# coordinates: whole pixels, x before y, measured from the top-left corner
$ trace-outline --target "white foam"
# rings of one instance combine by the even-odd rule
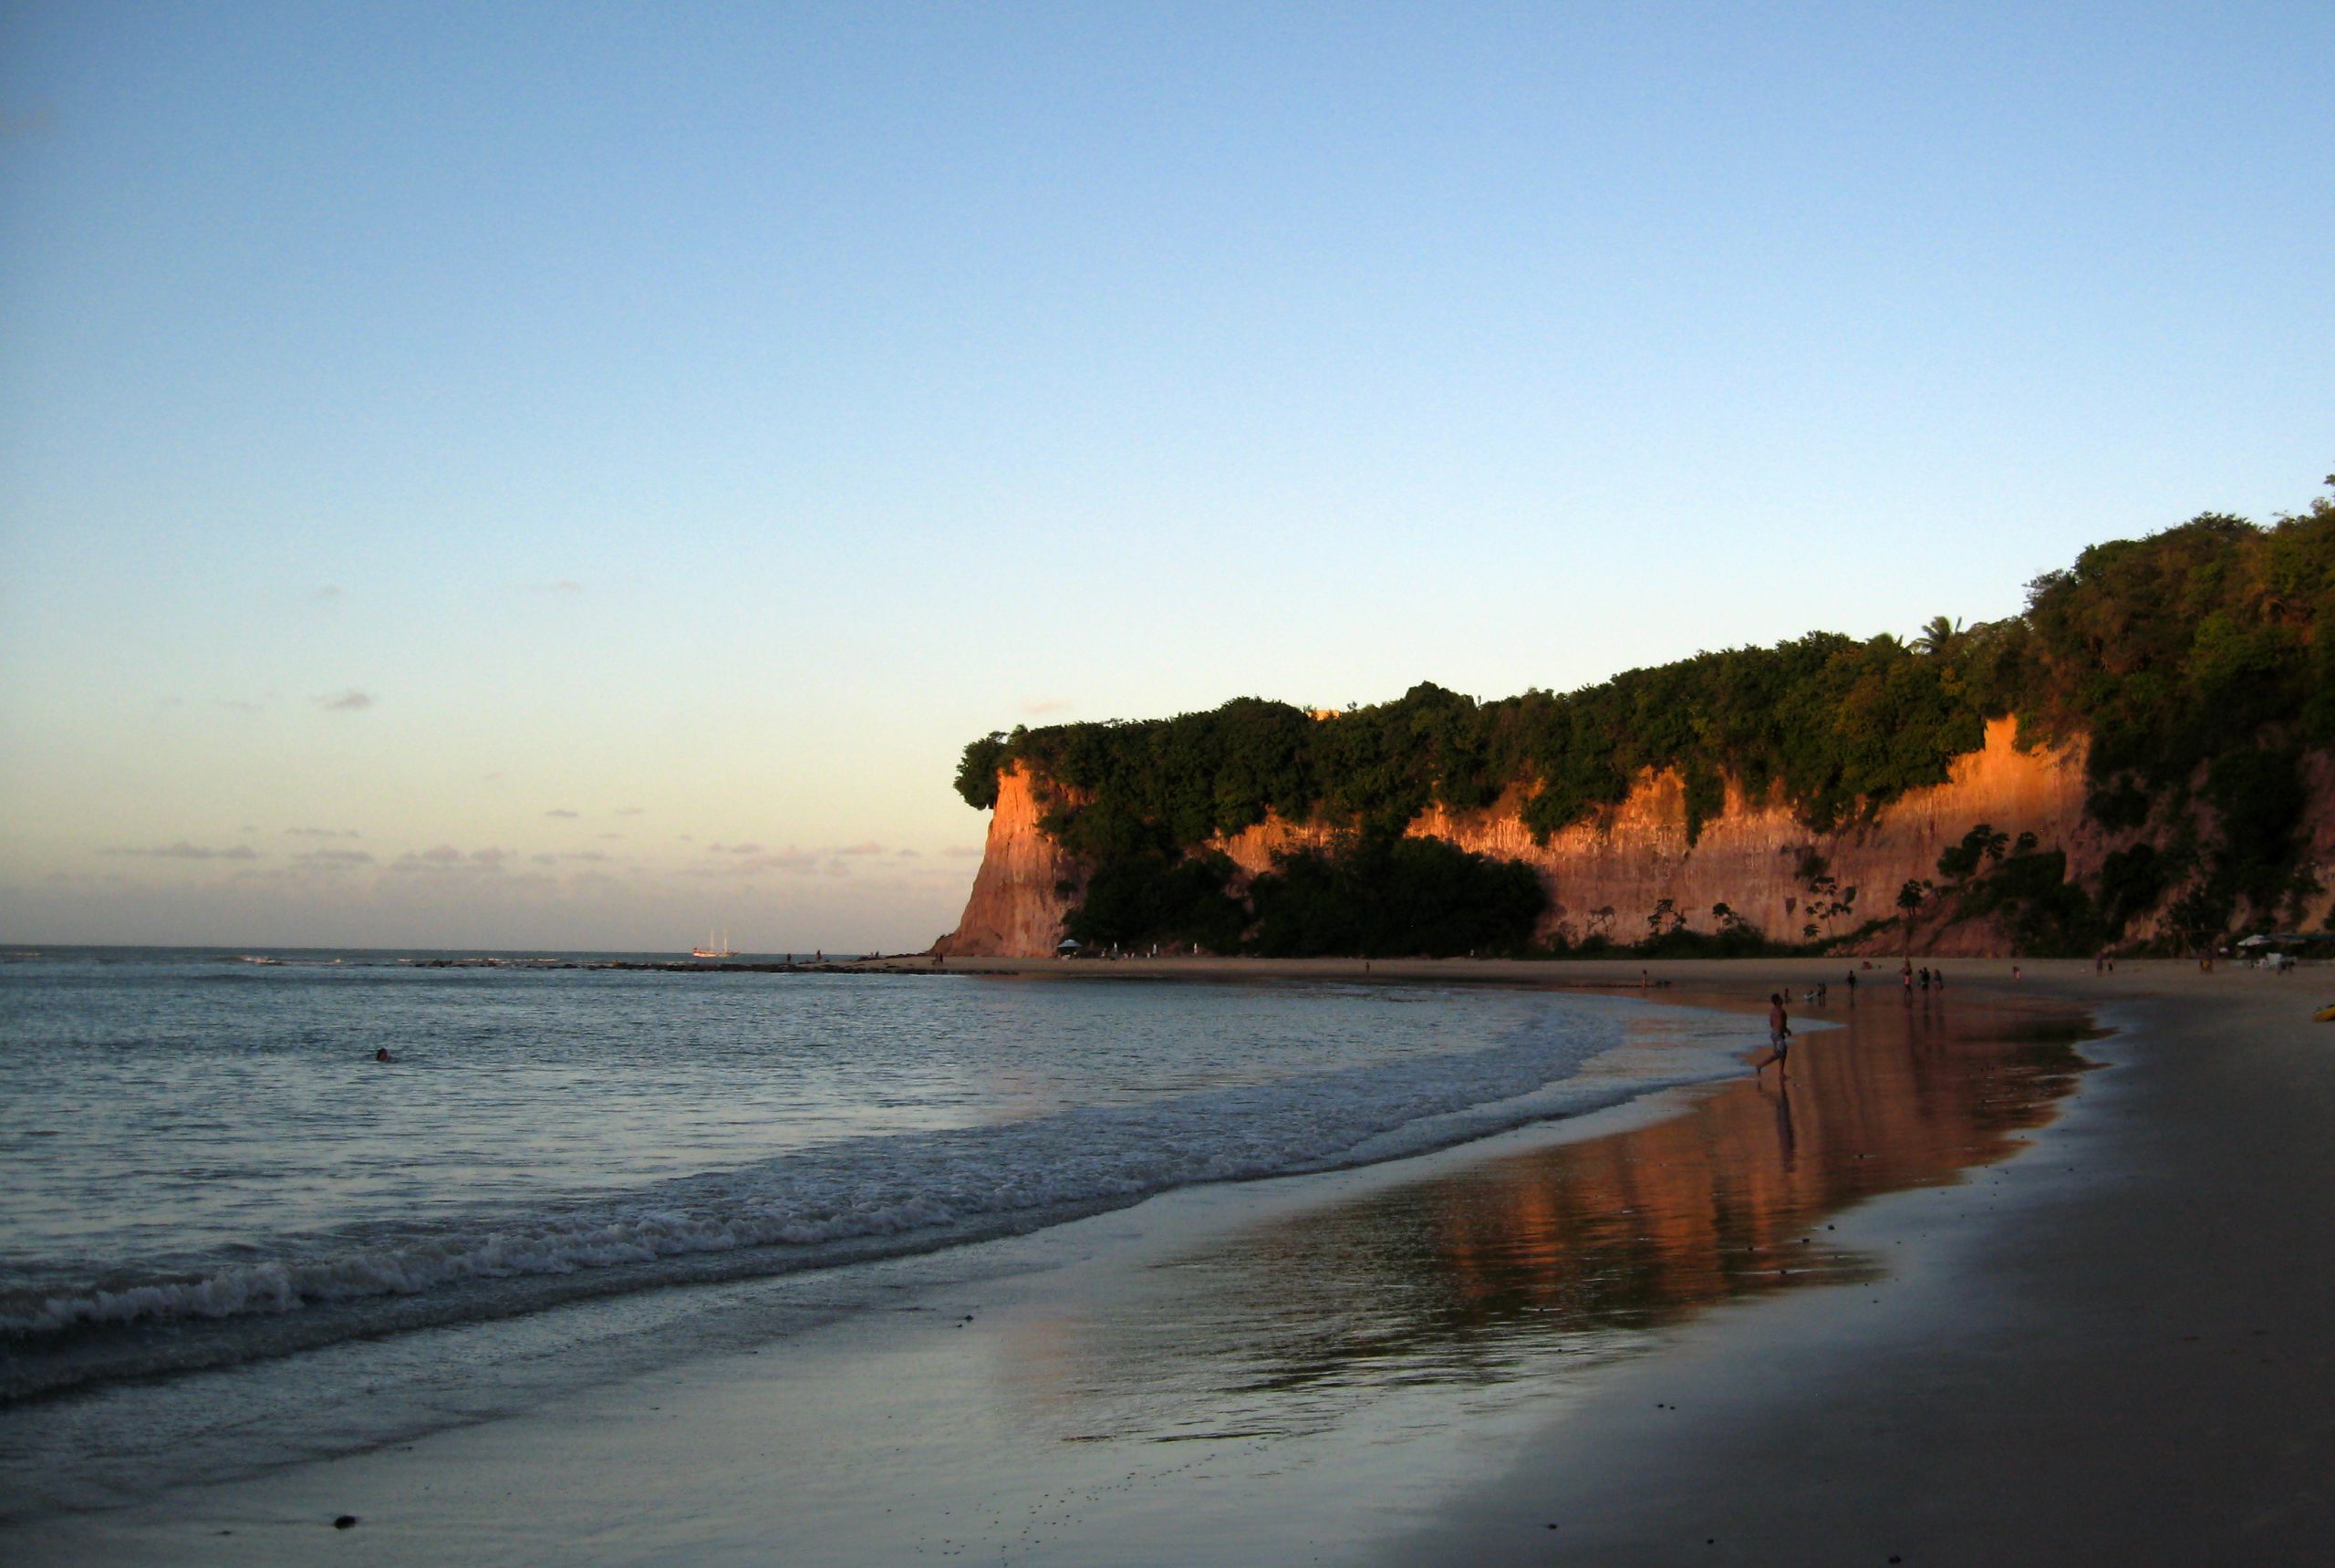
[[[1713,1071],[1708,1054],[1680,1053],[1660,1066],[1573,1075],[1623,1037],[1617,1011],[1572,1002],[1539,1012],[1510,1038],[1490,1047],[1118,1106],[1082,1108],[1005,1125],[856,1138],[656,1187],[398,1234],[325,1239],[279,1257],[133,1282],[55,1290],[0,1302],[0,1332],[36,1337],[78,1327],[293,1313],[311,1305],[408,1296],[472,1281],[546,1277],[760,1248],[815,1249],[826,1243],[916,1236],[973,1224],[990,1232],[1062,1213],[1126,1204],[1178,1186],[1322,1169],[1423,1152],[1556,1114],[1609,1105]],[[805,1260],[773,1256],[773,1269]]]

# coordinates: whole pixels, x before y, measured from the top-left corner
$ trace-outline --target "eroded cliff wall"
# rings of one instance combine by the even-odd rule
[[[1723,903],[1776,940],[1801,940],[1811,920],[1822,935],[1846,935],[1868,920],[1894,916],[1896,893],[1905,880],[1935,877],[1938,856],[1980,822],[2013,836],[2032,832],[2042,848],[2065,850],[2071,877],[2094,877],[2106,853],[2122,846],[2087,818],[2084,747],[2018,750],[2013,720],[1990,722],[1983,749],[1955,759],[1946,784],[1910,792],[1872,816],[1834,834],[1811,834],[1781,804],[1730,789],[1724,810],[1687,844],[1684,782],[1673,772],[1644,775],[1623,804],[1535,845],[1511,797],[1480,812],[1423,814],[1406,831],[1535,867],[1551,895],[1541,934],[1579,939],[1599,929],[1625,943],[1648,935],[1647,919],[1666,898],[1690,929],[1716,929],[1713,905]],[[1043,787],[1017,767],[1003,774],[984,858],[962,921],[938,947],[950,954],[1038,957],[1055,950],[1064,916],[1083,892],[1083,870],[1040,828]],[[1213,843],[1251,876],[1269,868],[1276,851],[1329,841],[1331,826],[1271,820]],[[1951,954],[2001,950],[2000,935],[1982,924],[1969,922],[1917,931],[1917,949]],[[1811,854],[1824,860],[1840,893],[1856,893],[1850,911],[1811,917],[1811,888],[1801,869]],[[2335,812],[2313,809],[2317,857],[2335,852]],[[2328,805],[2329,792],[2313,787],[2315,809]]]
[[[1410,824],[1408,834],[1441,837],[1472,852],[1532,865],[1551,898],[1540,931],[1579,939],[1599,929],[1624,942],[1646,937],[1648,919],[1666,898],[1692,930],[1716,929],[1713,906],[1721,902],[1778,940],[1798,940],[1810,922],[1811,885],[1799,873],[1810,854],[1822,857],[1841,891],[1856,890],[1851,911],[1814,921],[1823,935],[1846,934],[1867,919],[1893,916],[1897,890],[1908,878],[1935,877],[1938,855],[1980,822],[2015,836],[2031,831],[2042,847],[2067,850],[2071,871],[2092,872],[2109,846],[2086,820],[2083,748],[2021,752],[2015,743],[2016,724],[2007,718],[1988,725],[1985,748],[1955,759],[1948,783],[1906,794],[1867,822],[1829,836],[1811,833],[1777,801],[1749,799],[1731,786],[1724,807],[1688,845],[1684,781],[1675,773],[1648,774],[1620,805],[1535,844],[1512,799],[1480,812],[1451,813],[1436,807]],[[1222,843],[1225,852],[1251,874],[1268,867],[1276,849],[1326,839],[1327,830],[1268,822]],[[1973,929],[1933,933],[1936,950],[1983,950],[1988,934]]]
[[[1031,957],[1051,955],[1061,940],[1064,917],[1078,901],[1084,869],[1039,826],[1046,807],[1032,778],[1017,764],[1003,771],[974,886],[957,929],[936,942],[934,951],[950,955]]]

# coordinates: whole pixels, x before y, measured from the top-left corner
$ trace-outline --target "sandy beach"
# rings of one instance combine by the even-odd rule
[[[408,1441],[186,1489],[6,1542],[15,1562],[886,1563],[951,1556],[1008,1563],[2261,1562],[2313,1556],[2335,1516],[2335,1311],[2320,1274],[2334,1215],[2335,1026],[2311,1023],[2325,977],[2125,966],[1947,961],[1944,992],[1907,1001],[1885,969],[1865,971],[1852,1006],[1844,961],[1530,965],[1461,961],[1369,966],[1368,978],[1616,988],[1648,999],[1757,1014],[1768,991],[1830,981],[1788,1075],[1677,1090],[1615,1109],[1359,1170],[1181,1191],[982,1250],[944,1280],[915,1260],[882,1274],[893,1310],[831,1320],[795,1301],[781,1332],[542,1406],[494,1411]],[[1358,963],[966,963],[1036,981],[1363,975]],[[779,1322],[755,1285],[700,1291],[708,1303]]]
[[[2085,966],[2029,963],[2024,987],[2084,1003],[2121,1033],[2086,1050],[2108,1064],[2029,1152],[1962,1186],[1903,1195],[1858,1212],[1842,1230],[1893,1255],[1884,1292],[1807,1293],[1787,1312],[1709,1319],[1669,1356],[1618,1375],[1582,1408],[1507,1457],[1500,1479],[1460,1496],[1382,1559],[1412,1562],[1427,1543],[1458,1562],[1714,1562],[2173,1563],[2316,1561],[2335,1524],[2335,1324],[2323,1240],[2335,1218],[2335,1029],[2309,1021],[2330,988],[2323,970],[2284,976],[2149,962],[2101,981]],[[1961,978],[2008,965],[1948,965]]]

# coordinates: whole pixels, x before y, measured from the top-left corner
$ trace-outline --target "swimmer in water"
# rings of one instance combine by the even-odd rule
[[[377,1048],[373,1060],[379,1064],[389,1064],[395,1060],[387,1047]]]

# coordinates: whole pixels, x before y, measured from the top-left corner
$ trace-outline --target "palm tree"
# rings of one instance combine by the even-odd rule
[[[1963,620],[1940,615],[1926,623],[1911,644],[1916,651],[1935,657],[1949,653],[1961,642],[1965,635]]]

